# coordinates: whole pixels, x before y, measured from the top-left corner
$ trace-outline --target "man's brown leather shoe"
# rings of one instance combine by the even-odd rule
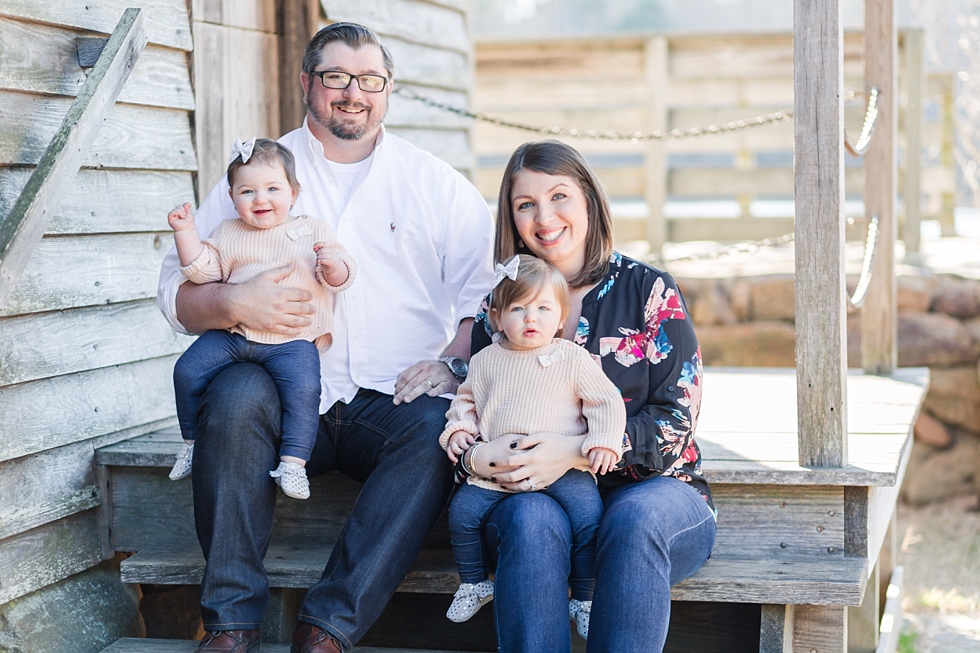
[[[209,631],[201,641],[197,650],[198,653],[260,653],[260,632],[257,628],[252,630]]]
[[[294,631],[290,653],[344,653],[338,641],[321,628],[307,623],[299,623]]]

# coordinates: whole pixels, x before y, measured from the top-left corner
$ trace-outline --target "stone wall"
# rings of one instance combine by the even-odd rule
[[[915,426],[915,444],[902,492],[903,500],[917,506],[949,496],[980,491],[980,300],[980,282],[947,274],[921,274],[898,276],[898,362],[900,366],[929,366],[932,381],[922,413]],[[723,279],[677,278],[696,326],[705,366],[795,367],[794,278],[790,273]],[[851,309],[848,318],[848,360],[851,367],[860,367],[861,311]],[[857,278],[848,278],[849,293],[853,291]]]

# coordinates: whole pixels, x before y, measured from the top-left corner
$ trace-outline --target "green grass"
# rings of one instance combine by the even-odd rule
[[[914,645],[919,634],[913,630],[899,635],[898,653],[918,653],[918,649]]]

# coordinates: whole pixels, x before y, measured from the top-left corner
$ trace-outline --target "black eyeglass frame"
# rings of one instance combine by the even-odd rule
[[[367,74],[356,75],[336,70],[325,70],[321,71],[312,71],[308,74],[312,76],[319,77],[321,82],[321,87],[337,90],[343,90],[348,89],[352,81],[357,80],[358,87],[362,92],[369,93],[380,93],[386,90],[391,80],[383,75]],[[324,79],[324,75],[329,73],[339,75],[344,75],[349,78],[347,84],[343,86],[327,86]],[[384,83],[381,89],[375,91],[366,89],[360,84],[360,79],[366,77],[383,79]]]

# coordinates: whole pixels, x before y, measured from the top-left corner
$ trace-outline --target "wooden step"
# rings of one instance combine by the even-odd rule
[[[683,601],[782,604],[853,605],[861,603],[866,578],[865,558],[829,557],[826,561],[798,560],[777,561],[769,559],[711,558],[696,574],[672,588],[672,600]],[[201,583],[205,563],[199,551],[142,551],[122,562],[121,570],[123,582],[184,585]],[[329,553],[328,548],[290,547],[271,547],[265,561],[271,587],[308,588],[319,579]],[[459,582],[450,551],[426,550],[401,584],[398,591],[444,594],[454,593]]]
[[[198,642],[191,640],[144,639],[134,638],[124,638],[117,641],[102,651],[102,653],[191,653],[197,648]],[[428,651],[416,649],[363,647],[353,647],[353,653],[455,653],[450,651]],[[261,649],[263,653],[289,653],[290,646],[286,644],[273,644],[263,643]]]

